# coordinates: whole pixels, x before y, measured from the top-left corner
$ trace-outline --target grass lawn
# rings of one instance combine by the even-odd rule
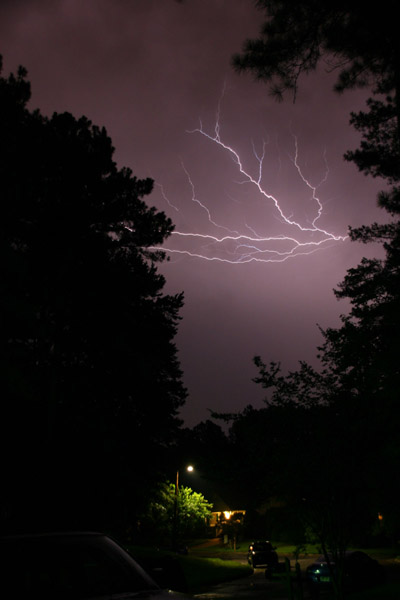
[[[204,587],[250,575],[253,571],[252,567],[234,560],[214,557],[202,557],[187,555],[182,555],[147,547],[132,546],[127,549],[131,554],[157,582],[162,587],[170,587],[175,590],[193,593]]]
[[[234,560],[227,560],[219,558],[207,558],[193,557],[189,556],[185,556],[179,557],[179,561],[183,570],[188,586],[188,591],[193,593],[201,588],[250,575],[253,571],[252,567],[246,565]]]

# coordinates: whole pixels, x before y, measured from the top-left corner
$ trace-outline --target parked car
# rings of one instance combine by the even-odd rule
[[[171,593],[162,590],[136,561],[115,541],[103,533],[70,533],[6,536],[0,537],[0,561],[2,572],[0,584],[1,596],[9,600],[31,598],[40,598],[44,600],[77,600],[121,598],[128,600],[135,597],[163,600],[171,597]]]
[[[348,551],[344,557],[343,580],[343,585],[345,589],[360,589],[366,587],[371,587],[384,581],[384,569],[379,563],[364,552],[360,551]],[[307,567],[306,572],[306,579],[311,592],[321,589],[332,587],[332,579],[336,572],[336,564],[331,560],[331,570],[325,557],[321,556],[314,563]]]
[[[258,540],[253,542],[249,545],[247,558],[249,563],[253,568],[262,567],[266,567],[270,568],[276,566],[278,563],[278,556],[276,552],[276,548],[268,541]]]

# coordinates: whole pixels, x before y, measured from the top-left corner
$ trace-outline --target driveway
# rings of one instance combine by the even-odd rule
[[[265,578],[264,569],[255,569],[254,573],[248,577],[216,585],[203,592],[194,595],[194,598],[201,600],[215,600],[219,599],[230,600],[279,600],[288,598],[288,590],[284,582],[276,580],[269,580]]]

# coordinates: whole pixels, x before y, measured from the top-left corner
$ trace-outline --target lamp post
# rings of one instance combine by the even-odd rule
[[[175,548],[177,541],[178,517],[178,507],[179,485],[179,469],[177,469],[176,474],[175,486],[174,505],[173,523],[172,538],[172,547]],[[191,464],[186,467],[186,472],[193,472],[194,468]]]

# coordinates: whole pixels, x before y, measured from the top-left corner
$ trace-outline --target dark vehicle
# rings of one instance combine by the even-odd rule
[[[343,579],[343,587],[347,590],[356,590],[377,585],[385,580],[383,567],[375,560],[362,551],[348,551],[344,556]],[[333,578],[336,574],[336,564],[331,560],[331,570],[325,558],[321,556],[318,560],[306,568],[306,578],[310,591],[315,593],[320,589],[328,588],[332,587],[332,582]]]
[[[138,597],[165,600],[174,594],[162,590],[135,560],[117,543],[108,536],[98,533],[85,533],[46,534],[0,537],[0,562],[2,571],[1,584],[2,596],[8,600],[35,598],[51,600],[123,599],[127,600]]]
[[[278,556],[276,552],[275,553],[276,548],[268,541],[263,541],[259,540],[251,543],[248,550],[248,556],[247,554],[248,563],[254,567],[252,568],[262,567],[266,567],[269,569],[274,569],[278,564]]]

